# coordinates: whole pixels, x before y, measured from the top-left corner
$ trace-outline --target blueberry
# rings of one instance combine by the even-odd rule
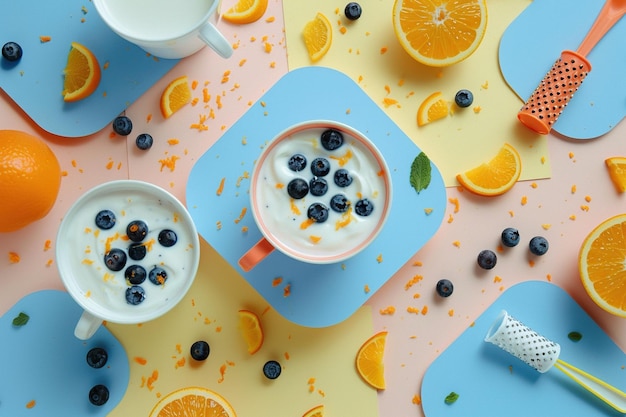
[[[343,213],[347,211],[350,205],[350,203],[346,196],[342,194],[337,194],[332,197],[330,203],[330,208],[335,211],[339,213]]]
[[[132,122],[129,117],[123,116],[119,116],[114,119],[112,125],[112,129],[113,127],[114,132],[122,136],[127,136],[131,134],[132,128]]]
[[[327,208],[324,204],[320,203],[314,203],[309,206],[307,213],[308,218],[313,220],[318,223],[325,222],[328,218],[329,213]]]
[[[325,194],[328,190],[328,184],[326,180],[322,178],[314,177],[309,183],[309,189],[312,195],[317,196],[321,196]]]
[[[152,147],[153,143],[153,138],[150,134],[145,133],[139,134],[136,139],[136,145],[139,149],[144,150],[146,150]]]
[[[529,249],[532,254],[540,256],[545,254],[548,250],[549,246],[548,241],[544,237],[540,236],[535,236],[530,240],[529,245]]]
[[[143,243],[139,243],[135,242],[135,243],[130,244],[128,250],[128,255],[131,259],[136,260],[141,260],[145,257],[147,253],[147,249],[145,245]]]
[[[105,209],[98,212],[95,218],[95,223],[98,228],[105,230],[111,229],[115,225],[116,221],[116,217],[114,213],[110,210]]]
[[[126,269],[124,274],[127,281],[132,285],[137,285],[143,283],[145,280],[147,275],[146,271],[142,266],[138,265],[132,265],[127,268]]]
[[[166,271],[162,268],[155,266],[150,271],[148,275],[148,277],[151,282],[156,285],[161,285],[165,283],[168,277]]]
[[[501,236],[501,240],[503,245],[507,247],[514,247],[519,243],[520,239],[519,230],[510,227],[503,230]]]
[[[313,160],[311,164],[311,171],[314,176],[321,177],[326,176],[330,171],[330,163],[326,158],[318,157]]]
[[[280,363],[274,360],[269,360],[271,361],[266,362],[263,367],[263,372],[265,376],[269,379],[275,379],[279,377],[282,369]]]
[[[108,269],[112,271],[119,271],[123,269],[126,264],[127,260],[127,256],[126,256],[125,252],[118,248],[114,248],[104,254],[104,262]]]
[[[288,183],[287,190],[289,196],[295,199],[300,199],[305,197],[308,193],[309,189],[309,185],[304,179],[300,178],[295,178]]]
[[[2,55],[7,61],[14,62],[20,60],[23,54],[23,51],[20,45],[15,42],[8,42],[3,45],[2,50]]]
[[[337,186],[342,187],[346,187],[350,185],[352,183],[353,179],[351,175],[348,170],[342,168],[335,171],[334,176],[334,181]]]
[[[342,133],[336,130],[332,129],[328,129],[322,133],[321,138],[321,143],[323,147],[327,150],[332,151],[337,149],[343,145],[344,139]]]
[[[442,279],[437,282],[436,287],[437,294],[441,296],[442,297],[449,297],[453,292],[453,285],[451,281],[447,279]]]
[[[210,353],[210,349],[209,344],[205,341],[197,341],[192,344],[190,349],[190,353],[192,358],[197,361],[203,361],[207,359]]]
[[[145,295],[145,291],[142,287],[137,285],[130,286],[126,290],[126,299],[127,303],[133,305],[137,305],[141,303],[145,300],[146,296]]]
[[[160,230],[158,237],[158,241],[162,246],[166,247],[170,247],[176,244],[177,242],[177,234],[173,231],[169,229],[165,229],[161,231]]]
[[[128,224],[126,229],[126,233],[130,240],[134,242],[140,242],[144,239],[148,232],[148,227],[144,221],[138,220],[134,220]]]
[[[362,9],[360,5],[355,2],[351,2],[347,4],[345,8],[344,13],[347,19],[352,20],[356,20],[360,17],[362,13]]]
[[[106,350],[100,347],[94,347],[87,352],[86,359],[87,363],[90,367],[98,369],[103,367],[107,362],[108,358],[108,354]]]
[[[463,108],[468,107],[473,103],[473,95],[471,91],[464,89],[462,89],[457,92],[455,96],[455,102],[458,106]]]
[[[497,260],[497,256],[493,251],[489,250],[484,250],[479,253],[477,258],[477,262],[480,267],[487,270],[491,269],[496,266]]]
[[[109,390],[105,385],[99,384],[94,386],[93,386],[89,392],[89,400],[93,405],[98,406],[102,406],[108,401],[109,397]]]
[[[355,205],[355,213],[361,216],[368,216],[373,212],[374,208],[373,204],[367,199],[360,199]]]
[[[306,157],[304,155],[300,154],[293,154],[288,161],[288,167],[293,171],[297,172],[301,171],[306,167],[307,161]]]

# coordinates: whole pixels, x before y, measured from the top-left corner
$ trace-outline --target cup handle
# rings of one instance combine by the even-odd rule
[[[274,250],[274,248],[269,241],[264,238],[262,238],[239,259],[238,264],[245,272],[249,272],[251,270],[268,255]]]
[[[79,339],[83,340],[87,340],[92,337],[102,324],[103,320],[100,318],[93,315],[84,310],[76,326],[74,331],[74,335]]]
[[[210,22],[206,22],[206,24],[201,27],[198,35],[200,38],[202,40],[214,50],[223,58],[228,58],[233,54],[233,49],[231,45],[228,41],[218,29]]]

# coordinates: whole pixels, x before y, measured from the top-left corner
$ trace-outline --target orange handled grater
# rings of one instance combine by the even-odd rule
[[[603,36],[617,23],[626,12],[626,0],[606,0],[590,30],[576,51],[564,50],[559,58],[545,76],[539,85],[518,113],[518,119],[530,129],[540,134],[548,134],[562,112],[582,83],[591,69],[591,65],[586,57]]]

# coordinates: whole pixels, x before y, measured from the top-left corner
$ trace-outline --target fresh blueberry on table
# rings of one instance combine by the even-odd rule
[[[168,277],[167,273],[163,268],[156,266],[152,268],[148,274],[148,277],[151,282],[156,285],[161,285],[165,283]]]
[[[480,267],[487,270],[494,268],[497,262],[497,256],[493,251],[489,250],[482,250],[479,254],[477,258],[477,262]]]
[[[344,139],[342,133],[334,129],[328,129],[322,133],[321,138],[321,143],[323,147],[327,150],[332,151],[337,149],[343,145]]]
[[[455,96],[455,103],[460,107],[465,108],[470,106],[473,102],[473,95],[471,91],[464,89],[462,89],[457,92]]]
[[[309,190],[309,184],[304,179],[300,178],[295,178],[288,183],[287,190],[289,196],[295,199],[302,199],[308,194]]]
[[[309,185],[309,189],[311,194],[315,196],[322,196],[327,193],[328,189],[328,184],[326,180],[322,178],[315,177],[310,180]]]
[[[347,4],[345,8],[344,13],[347,19],[352,20],[356,20],[360,18],[362,13],[362,9],[359,3],[353,2],[351,2]]]
[[[20,60],[23,54],[23,50],[19,44],[15,42],[8,42],[3,45],[2,50],[2,55],[7,61],[14,62]]]
[[[127,288],[125,294],[127,303],[133,305],[138,305],[142,303],[146,298],[145,291],[142,287],[137,285],[132,286]]]
[[[133,220],[128,224],[126,229],[126,233],[130,240],[134,242],[141,242],[146,236],[148,232],[148,227],[146,223],[141,220]]]
[[[130,244],[128,248],[128,255],[131,259],[136,260],[141,260],[145,257],[147,253],[147,249],[145,245],[141,243],[135,242],[131,244]]]
[[[372,203],[367,199],[360,199],[355,205],[355,209],[354,209],[356,213],[357,214],[361,216],[368,216],[373,212],[374,208],[373,203]]]
[[[89,400],[93,405],[98,406],[102,406],[108,401],[109,397],[109,390],[105,385],[99,384],[94,386],[93,386],[89,392]]]
[[[107,363],[108,357],[108,353],[104,348],[98,347],[94,347],[87,352],[86,359],[87,363],[90,367],[98,369],[103,367]]]
[[[177,242],[177,235],[173,230],[167,229],[163,229],[163,230],[159,232],[158,238],[158,242],[163,246],[166,247],[170,247],[174,246]]]
[[[519,243],[520,239],[519,231],[515,228],[510,227],[504,229],[501,234],[501,240],[503,245],[507,247],[514,247]]]
[[[288,162],[288,166],[292,171],[297,172],[301,171],[305,168],[307,164],[307,160],[305,156],[301,154],[294,154],[289,158]]]
[[[548,242],[544,237],[540,236],[535,236],[530,240],[529,245],[529,249],[532,254],[540,256],[544,255],[548,250],[549,246]]]
[[[350,185],[352,183],[353,179],[349,171],[345,169],[341,168],[334,172],[334,181],[337,186],[342,187],[346,187]]]
[[[122,270],[125,266],[127,261],[127,257],[126,253],[122,250],[117,248],[113,248],[104,254],[104,262],[108,269],[115,272]]]
[[[124,275],[127,281],[132,285],[137,285],[142,283],[145,281],[147,274],[146,269],[139,265],[130,265],[125,271]]]
[[[318,157],[313,160],[311,164],[311,171],[314,176],[321,177],[326,176],[330,171],[330,163],[326,158]]]
[[[330,208],[334,211],[339,213],[343,213],[347,211],[350,205],[350,203],[346,196],[342,194],[337,194],[332,197],[330,201]]]
[[[207,359],[210,353],[210,348],[209,344],[205,341],[196,341],[191,345],[190,352],[192,358],[197,361],[203,361]]]
[[[307,211],[307,216],[311,219],[318,223],[324,222],[328,219],[329,213],[328,208],[322,203],[317,202],[310,205]]]
[[[139,149],[143,150],[147,150],[151,148],[153,144],[153,138],[150,134],[145,133],[139,134],[136,139],[136,145]]]
[[[447,279],[442,279],[437,282],[436,287],[436,291],[438,295],[445,298],[445,297],[449,297],[453,292],[453,285],[451,281]]]
[[[114,119],[112,125],[112,129],[113,127],[114,132],[122,136],[128,136],[131,132],[133,127],[131,119],[126,116],[119,116]]]
[[[111,229],[115,225],[116,221],[116,215],[110,210],[106,209],[98,212],[95,218],[95,223],[98,228],[105,230]]]
[[[280,363],[274,360],[269,360],[271,361],[266,362],[263,367],[263,373],[267,379],[275,379],[279,377],[281,373],[282,369]]]

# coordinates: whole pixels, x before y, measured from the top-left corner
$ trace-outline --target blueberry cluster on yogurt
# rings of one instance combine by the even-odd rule
[[[255,199],[259,201],[257,209],[264,225],[287,246],[298,251],[314,251],[322,256],[348,251],[366,242],[378,226],[384,213],[387,196],[386,172],[380,159],[375,155],[371,146],[364,139],[355,137],[350,131],[322,125],[295,131],[273,143],[261,163]]]
[[[146,298],[146,292],[143,285],[146,279],[153,285],[161,286],[165,284],[168,278],[168,271],[158,264],[148,265],[144,262],[148,251],[157,244],[165,248],[174,246],[178,239],[176,232],[170,229],[162,229],[158,232],[156,241],[152,237],[147,223],[139,218],[127,223],[125,230],[129,243],[124,246],[109,246],[104,254],[103,261],[107,269],[114,273],[122,272],[128,286],[125,291],[125,299],[128,304],[137,305],[143,302]],[[95,225],[102,230],[109,230],[117,224],[117,217],[113,211],[106,209],[98,212],[95,217]],[[123,238],[120,242],[127,242]]]

